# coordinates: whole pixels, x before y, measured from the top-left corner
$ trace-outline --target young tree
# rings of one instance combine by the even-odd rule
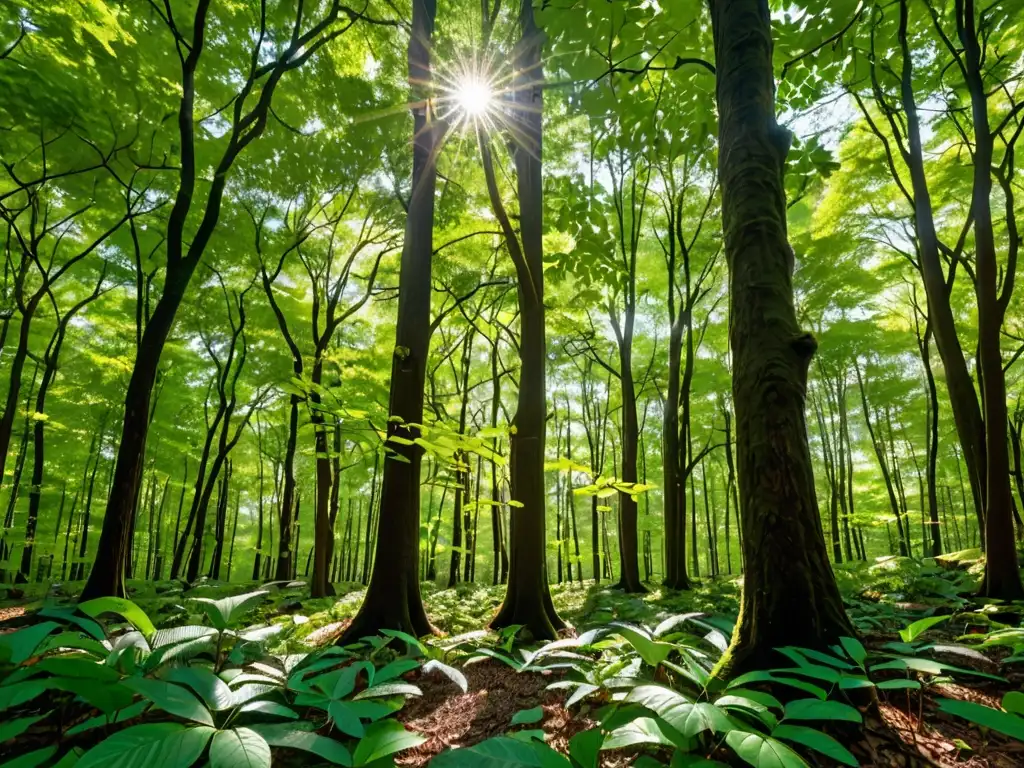
[[[124,571],[129,558],[131,530],[149,426],[150,400],[161,356],[195,271],[205,254],[219,222],[230,172],[243,152],[265,132],[275,94],[285,75],[303,66],[328,44],[351,28],[360,15],[335,0],[323,3],[309,16],[304,3],[297,3],[292,21],[276,29],[263,3],[254,30],[248,29],[245,36],[251,40],[246,61],[239,68],[238,86],[226,100],[215,94],[212,100],[229,105],[225,146],[214,166],[214,173],[204,199],[197,187],[203,186],[197,160],[196,111],[198,98],[197,75],[204,50],[224,42],[211,32],[211,0],[197,0],[190,27],[156,5],[152,6],[160,22],[167,27],[180,64],[180,98],[177,117],[178,168],[173,205],[168,219],[165,249],[166,260],[163,288],[144,331],[125,396],[121,433],[111,489],[97,551],[96,560],[80,599],[85,600],[107,595],[124,596]],[[211,53],[238,56],[231,49]]]

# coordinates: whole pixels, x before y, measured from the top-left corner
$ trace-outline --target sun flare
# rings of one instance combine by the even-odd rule
[[[460,82],[455,93],[455,100],[459,108],[463,110],[469,117],[478,117],[483,115],[490,109],[493,99],[493,95],[490,85],[479,77],[468,77]]]

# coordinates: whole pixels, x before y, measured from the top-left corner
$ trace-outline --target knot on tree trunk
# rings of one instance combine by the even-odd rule
[[[809,332],[805,332],[794,338],[790,343],[791,348],[797,355],[801,365],[801,375],[805,381],[810,362],[816,352],[818,345],[816,338]]]

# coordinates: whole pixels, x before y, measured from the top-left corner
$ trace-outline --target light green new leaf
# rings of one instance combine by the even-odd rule
[[[101,597],[78,604],[78,609],[91,617],[95,618],[105,613],[114,613],[120,615],[129,622],[140,632],[149,639],[156,631],[155,626],[144,611],[134,603],[124,598],[110,597]]]
[[[912,642],[925,631],[936,625],[944,622],[950,619],[952,615],[942,615],[923,618],[910,624],[899,632],[900,636],[903,641],[908,643]]]

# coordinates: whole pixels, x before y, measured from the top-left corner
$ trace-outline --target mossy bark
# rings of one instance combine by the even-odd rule
[[[719,173],[722,186],[723,222],[730,283],[730,325],[740,501],[743,514],[744,586],[740,614],[730,648],[716,670],[721,676],[769,666],[778,660],[774,649],[788,645],[823,649],[843,635],[853,635],[829,562],[817,504],[805,418],[806,375],[817,342],[797,326],[792,289],[793,253],[787,240],[783,171],[790,135],[777,124],[775,115],[770,14],[767,0],[711,0],[716,61],[719,120]]]

